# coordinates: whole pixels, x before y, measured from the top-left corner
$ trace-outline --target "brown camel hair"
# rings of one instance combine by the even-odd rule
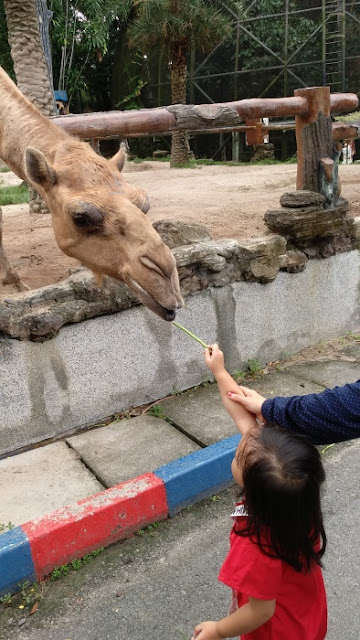
[[[175,312],[183,303],[180,292],[175,260],[170,250],[164,243],[145,214],[149,207],[146,194],[128,183],[120,172],[124,165],[125,155],[121,149],[110,161],[97,155],[88,144],[69,135],[45,117],[27,100],[0,66],[0,156],[17,175],[32,185],[45,201],[52,215],[52,223],[57,243],[64,253],[78,260],[93,271],[100,281],[103,274],[125,282],[136,294],[140,301],[165,320],[173,320]],[[1,246],[1,220],[0,216],[0,262],[6,270],[4,282],[12,279],[12,271]]]

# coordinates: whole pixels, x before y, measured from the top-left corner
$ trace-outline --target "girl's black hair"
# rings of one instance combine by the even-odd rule
[[[320,497],[320,487],[325,479],[325,473],[318,450],[307,438],[290,433],[273,425],[266,424],[262,427],[255,427],[245,437],[246,439],[238,455],[241,459],[244,490],[244,505],[248,513],[245,527],[234,527],[238,535],[250,537],[266,555],[281,559],[297,571],[309,571],[314,561],[322,567],[321,559],[326,549],[326,535],[324,529]]]

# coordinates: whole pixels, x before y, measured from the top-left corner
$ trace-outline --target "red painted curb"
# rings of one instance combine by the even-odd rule
[[[164,519],[168,516],[168,509],[164,482],[151,473],[142,475],[56,511],[49,515],[20,526],[28,537],[37,579],[49,574],[53,569],[98,548],[126,538],[139,529],[157,520]]]

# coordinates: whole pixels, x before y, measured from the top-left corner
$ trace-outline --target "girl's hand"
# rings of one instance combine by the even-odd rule
[[[205,352],[205,361],[208,367],[215,377],[216,378],[221,372],[225,370],[224,361],[224,357],[223,353],[219,348],[217,344],[209,345]]]
[[[193,635],[191,640],[222,640],[222,636],[219,635],[217,631],[217,621],[206,621],[199,624],[195,627]]]
[[[255,415],[263,423],[264,419],[261,413],[262,405],[266,398],[262,396],[254,390],[250,389],[246,387],[240,386],[241,394],[233,393],[229,393],[228,396],[231,400],[242,405],[251,413]]]

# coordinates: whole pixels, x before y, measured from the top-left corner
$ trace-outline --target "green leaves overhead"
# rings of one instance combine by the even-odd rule
[[[146,47],[161,45],[172,51],[176,46],[189,50],[193,44],[202,51],[207,51],[216,43],[227,38],[231,32],[231,22],[228,17],[207,0],[133,0],[133,6],[135,10],[135,18],[130,27],[130,35],[131,43],[145,51]]]

